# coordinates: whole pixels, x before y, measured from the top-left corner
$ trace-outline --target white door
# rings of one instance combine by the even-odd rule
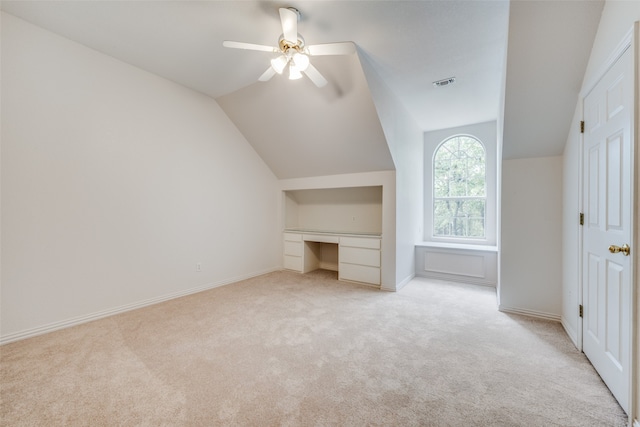
[[[628,48],[584,100],[584,175],[583,179],[585,215],[583,233],[583,350],[624,410],[628,413],[631,375],[630,342],[632,292],[631,283],[631,258],[624,248],[632,243],[632,218],[631,191],[633,161],[632,157],[631,112],[633,89],[632,51]]]

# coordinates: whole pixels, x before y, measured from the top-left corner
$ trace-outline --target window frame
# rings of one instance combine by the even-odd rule
[[[434,239],[450,239],[455,242],[480,241],[485,244],[487,240],[487,196],[488,192],[487,183],[487,150],[484,143],[480,139],[473,135],[469,134],[456,134],[446,138],[439,143],[434,150],[431,161],[431,169],[432,173],[431,182],[431,234]],[[436,197],[435,193],[436,173],[436,156],[441,148],[448,142],[460,138],[470,138],[480,145],[483,151],[484,163],[484,196],[467,196],[469,195],[454,197]],[[482,200],[484,203],[483,228],[484,236],[464,236],[442,235],[436,235],[435,212],[436,200]]]
[[[498,201],[499,153],[497,139],[499,133],[496,120],[453,128],[443,129],[425,132],[424,137],[423,170],[423,217],[422,238],[425,243],[431,242],[436,243],[487,246],[497,246],[498,232],[497,226],[498,220]],[[458,136],[466,136],[471,137],[480,142],[485,150],[485,186],[486,196],[485,209],[485,238],[477,238],[434,236],[433,227],[433,186],[434,180],[433,161],[436,150],[443,142]]]

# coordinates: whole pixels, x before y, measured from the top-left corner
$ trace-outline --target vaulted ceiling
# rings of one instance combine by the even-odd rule
[[[2,10],[80,43],[217,99],[221,106],[279,178],[393,169],[393,164],[360,62],[364,59],[401,102],[422,130],[427,131],[496,120],[505,101],[505,155],[512,157],[561,154],[603,3],[599,1],[440,0],[432,1],[174,1],[2,1]],[[280,75],[265,83],[256,82],[273,54],[222,48],[223,39],[275,46],[281,31],[277,8],[294,6],[302,12],[298,28],[308,44],[353,40],[357,47],[357,54],[339,57],[312,57],[312,62],[330,83],[320,90],[307,80],[289,81]],[[436,89],[431,82],[455,75],[455,84]],[[545,124],[533,130],[531,122]]]
[[[585,71],[604,5],[604,1],[515,1],[511,3],[506,74],[503,159],[562,155]]]

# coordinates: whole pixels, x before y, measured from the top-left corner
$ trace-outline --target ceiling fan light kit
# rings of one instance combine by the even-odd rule
[[[310,61],[308,56],[302,53],[295,53],[292,58],[292,66],[294,66],[301,71],[305,71],[309,66],[310,65]]]
[[[271,65],[274,70],[277,74],[282,74],[282,73],[288,62],[288,60],[284,55],[275,58],[271,60]]]
[[[302,78],[303,73],[318,87],[324,87],[328,82],[322,75],[310,62],[309,56],[332,55],[346,55],[355,53],[355,45],[351,42],[342,42],[305,46],[304,38],[297,33],[297,25],[300,14],[296,8],[279,8],[281,23],[283,32],[279,39],[277,47],[273,47],[248,43],[231,41],[224,41],[223,46],[229,48],[263,51],[276,53],[279,55],[270,61],[270,66],[257,80],[264,82],[268,81],[276,74],[283,74],[285,68],[289,65],[289,80],[296,80]]]
[[[299,70],[293,66],[290,66],[289,69],[289,80],[296,80],[302,78],[302,74],[300,70]]]

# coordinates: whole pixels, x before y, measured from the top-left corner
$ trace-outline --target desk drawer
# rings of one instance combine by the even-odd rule
[[[346,237],[340,237],[340,246],[356,247],[361,248],[376,249],[380,249],[380,239],[374,238],[368,238]]]
[[[297,242],[284,240],[284,255],[289,255],[301,257],[303,252],[303,249],[302,242]]]
[[[302,257],[292,256],[288,255],[284,255],[284,261],[283,265],[285,269],[294,270],[298,272],[302,272]]]
[[[302,234],[298,233],[284,233],[284,240],[287,241],[302,241]]]
[[[344,263],[339,263],[339,275],[341,280],[348,280],[379,285],[380,283],[380,268]]]
[[[345,263],[363,265],[376,267],[380,267],[380,251],[376,249],[368,249],[349,247],[341,247],[339,251],[339,259],[341,263]]]
[[[303,240],[306,241],[314,242],[327,243],[335,243],[335,244],[339,243],[339,237],[337,236],[326,235],[304,234],[303,236]]]

